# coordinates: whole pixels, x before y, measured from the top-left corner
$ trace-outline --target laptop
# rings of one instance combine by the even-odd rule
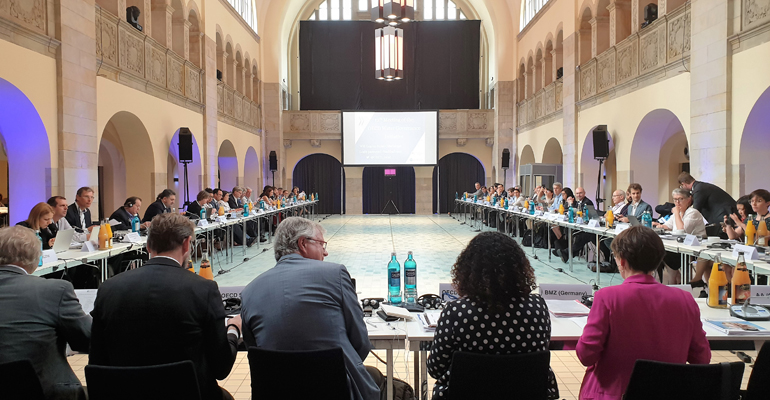
[[[634,216],[632,215],[627,216],[631,226],[640,226],[642,225],[638,219]]]
[[[52,249],[57,253],[61,253],[69,250],[75,230],[73,229],[58,231],[54,245]]]
[[[89,236],[88,237],[88,241],[98,243],[99,239],[99,235],[100,227],[99,225],[96,225],[92,230]]]
[[[594,207],[593,205],[586,205],[587,212],[590,219],[600,219],[600,217],[597,211]]]

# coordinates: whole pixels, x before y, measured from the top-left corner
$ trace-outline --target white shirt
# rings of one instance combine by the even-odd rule
[[[223,200],[220,200],[218,203],[219,206],[223,207],[225,213],[230,211],[230,207],[228,203]]]
[[[639,202],[634,203],[632,202],[633,203],[629,205],[628,213],[626,214],[634,216],[636,215],[636,210],[639,204]]]
[[[703,237],[706,236],[706,230],[704,220],[702,214],[691,206],[687,208],[682,218],[684,225],[684,233]],[[676,218],[673,214],[666,222],[664,225],[668,227],[673,231],[678,230],[676,229],[675,220]]]
[[[614,215],[616,215],[621,212],[624,206],[625,206],[625,202],[621,202],[612,207],[612,211]]]
[[[80,209],[78,205],[78,209],[80,218],[81,226],[83,229],[87,229],[89,227],[86,225],[85,216],[85,210]]]

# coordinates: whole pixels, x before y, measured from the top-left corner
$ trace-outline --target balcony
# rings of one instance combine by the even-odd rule
[[[221,121],[258,135],[261,135],[261,107],[246,96],[222,82],[219,81],[217,87],[217,103],[218,119]]]
[[[517,104],[518,116],[517,123],[520,130],[527,130],[545,124],[561,117],[563,105],[562,80],[557,80],[535,93],[534,97],[525,100]]]

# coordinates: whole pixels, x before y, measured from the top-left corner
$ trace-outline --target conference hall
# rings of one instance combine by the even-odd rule
[[[760,399],[770,397],[770,252],[770,186],[763,163],[770,153],[770,1],[755,0],[0,0],[0,377],[7,399],[292,399],[377,400],[517,398],[579,400],[664,399]]]

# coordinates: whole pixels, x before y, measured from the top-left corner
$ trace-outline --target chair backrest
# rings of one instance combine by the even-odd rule
[[[137,399],[148,400],[201,400],[201,395],[194,366],[191,360],[160,365],[129,367],[122,367],[87,365],[85,369],[89,400],[133,400]]]
[[[21,360],[0,364],[0,398],[10,400],[45,400],[45,398],[39,378],[34,368],[29,360]]]
[[[324,350],[300,351],[284,351],[268,350],[255,347],[251,347],[248,351],[251,378],[252,396],[253,400],[278,398],[274,395],[279,390],[283,392],[280,398],[285,400],[317,398],[322,393],[324,398],[335,399],[350,399],[347,374],[341,347]],[[303,370],[311,372],[299,376],[297,372]]]
[[[547,399],[550,358],[550,351],[504,355],[491,355],[459,351],[454,353],[450,366],[449,394],[451,399],[507,399],[512,398],[534,400]]]
[[[766,398],[770,392],[770,345],[766,341],[760,351],[754,363],[748,383],[745,397],[749,400]]]
[[[724,400],[738,400],[740,388],[745,365],[741,362],[699,365],[666,363],[662,362],[637,359],[623,400],[647,400],[651,399],[662,400],[673,399]]]

